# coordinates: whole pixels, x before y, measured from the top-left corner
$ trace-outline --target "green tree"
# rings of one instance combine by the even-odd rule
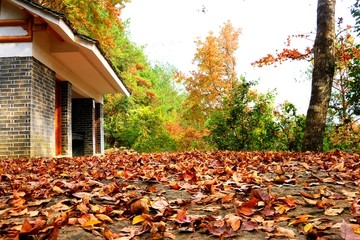
[[[215,145],[217,149],[228,150],[257,150],[276,149],[277,128],[274,119],[273,111],[274,93],[270,92],[262,94],[250,89],[257,84],[254,82],[248,82],[242,77],[241,80],[232,91],[230,96],[224,100],[224,105],[222,109],[219,109],[213,112],[212,116],[207,120],[207,126],[210,132],[209,136],[207,138],[210,143]]]

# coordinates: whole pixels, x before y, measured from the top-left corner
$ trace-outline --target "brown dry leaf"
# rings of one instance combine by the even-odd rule
[[[163,234],[164,238],[168,238],[174,240],[176,239],[176,236],[173,234],[169,232],[165,231]]]
[[[103,232],[103,234],[106,240],[111,240],[116,239],[120,236],[118,234],[114,234],[109,228],[105,226]]]
[[[340,228],[341,233],[341,237],[345,240],[360,240],[360,234],[356,234],[353,230],[352,224],[347,224],[343,219],[343,221]]]
[[[49,203],[52,199],[53,198],[48,198],[46,199],[41,199],[33,201],[28,202],[27,205],[28,207],[35,206],[39,206],[43,204],[44,203]]]
[[[288,221],[292,218],[290,216],[286,215],[282,215],[280,216],[276,218],[275,217],[275,222],[283,222]]]
[[[85,213],[85,214],[89,212],[90,209],[87,207],[87,205],[82,202],[80,203],[76,206],[77,209],[83,213]]]
[[[149,207],[151,203],[150,199],[147,197],[143,197],[139,199],[134,201],[130,204],[130,210],[132,214],[139,214],[148,213],[149,211]]]
[[[302,197],[307,204],[314,205],[315,206],[316,205],[318,201],[313,199],[307,198],[303,196]]]
[[[344,208],[329,208],[325,210],[324,214],[328,216],[336,216],[340,214],[344,211]]]
[[[113,222],[113,220],[108,216],[104,214],[95,214],[96,218],[104,222],[114,223]]]
[[[321,197],[321,195],[319,194],[310,194],[306,192],[300,192],[300,194],[304,197],[308,199],[317,199]]]
[[[232,214],[229,214],[225,216],[226,221],[227,225],[230,225],[233,231],[237,231],[240,228],[241,224],[241,218]]]
[[[276,227],[277,232],[276,235],[278,237],[286,237],[290,239],[296,239],[296,235],[294,231],[293,230],[281,227]]]
[[[22,210],[18,212],[14,210],[15,211],[11,211],[11,213],[9,215],[13,217],[20,216],[24,216],[22,215],[28,214],[28,208],[26,208],[22,209]]]
[[[64,189],[63,191],[60,187],[56,186],[53,186],[52,190],[56,193],[60,194],[64,193]]]
[[[77,224],[78,220],[77,218],[69,218],[68,220],[68,224],[73,225]]]

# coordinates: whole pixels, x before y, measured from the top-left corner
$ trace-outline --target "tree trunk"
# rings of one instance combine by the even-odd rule
[[[314,67],[312,77],[312,84],[311,97],[307,113],[305,133],[302,144],[302,151],[323,151],[323,141],[326,122],[326,117],[330,99],[335,66],[335,10],[336,0],[318,0],[317,13],[317,31],[314,46]]]

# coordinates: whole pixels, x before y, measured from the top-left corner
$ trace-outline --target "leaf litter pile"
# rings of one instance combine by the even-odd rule
[[[251,152],[239,152],[218,151],[214,152],[196,152],[145,154],[129,153],[87,157],[22,159],[0,159],[0,239],[200,239],[360,239],[360,155],[341,152],[323,153]]]

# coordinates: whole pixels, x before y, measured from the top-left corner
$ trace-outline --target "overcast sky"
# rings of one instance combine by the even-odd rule
[[[249,80],[260,80],[257,88],[262,92],[273,89],[277,89],[276,103],[282,103],[285,99],[295,103],[301,113],[306,113],[309,101],[311,87],[305,73],[307,64],[296,62],[283,64],[277,67],[268,67],[258,68],[252,67],[250,63],[264,56],[268,53],[275,53],[276,49],[282,49],[288,35],[310,33],[315,37],[316,25],[316,14],[317,0],[202,0],[132,0],[126,6],[121,15],[123,20],[130,19],[129,28],[131,39],[139,45],[145,46],[145,53],[151,61],[158,61],[172,64],[180,71],[187,73],[194,68],[192,61],[196,48],[194,41],[199,37],[204,39],[210,31],[218,33],[223,24],[229,19],[235,28],[240,28],[242,32],[239,38],[239,48],[236,54],[237,58],[237,71],[239,75],[244,75]],[[337,0],[337,17],[343,17],[346,23],[353,24],[353,20],[349,12],[349,8],[354,0]],[[300,50],[306,46],[312,46],[313,42],[303,40],[296,43]]]

